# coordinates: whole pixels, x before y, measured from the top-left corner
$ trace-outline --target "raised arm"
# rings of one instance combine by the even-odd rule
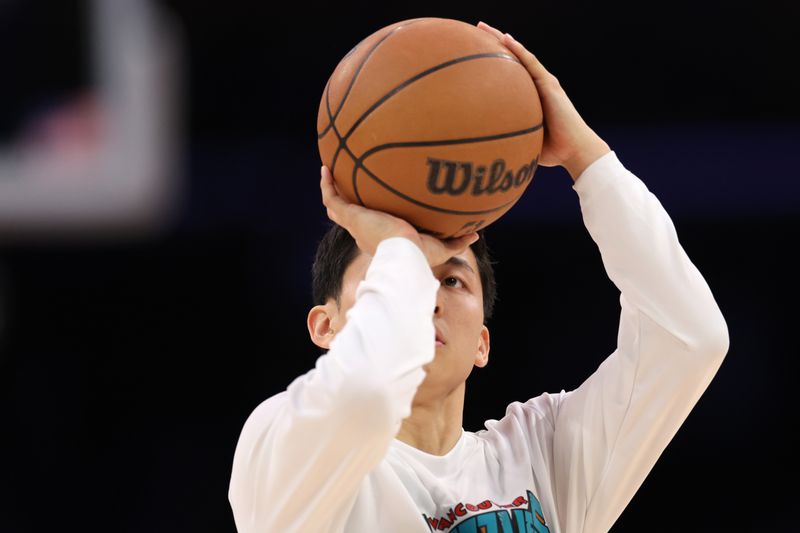
[[[346,202],[337,195],[330,175],[324,171],[320,186],[330,218],[350,231],[362,251],[372,256],[365,278],[357,287],[355,303],[346,313],[347,321],[330,343],[328,352],[317,360],[316,367],[291,383],[287,390],[263,402],[249,417],[240,436],[234,458],[229,497],[239,533],[262,531],[323,531],[340,529],[348,508],[352,505],[364,478],[383,458],[402,421],[410,413],[412,400],[426,373],[421,367],[432,360],[435,352],[433,314],[439,284],[429,265],[461,252],[478,236],[473,234],[446,243],[427,236],[419,236],[412,227],[399,219]],[[271,354],[278,359],[288,354]]]
[[[621,313],[617,348],[578,389],[564,395],[557,413],[554,437],[554,463],[560,512],[574,531],[607,531],[618,517],[713,378],[728,348],[727,326],[705,280],[680,245],[673,224],[659,202],[638,178],[624,168],[612,151],[593,163],[583,172],[574,187],[579,194],[584,221],[601,254],[608,276],[620,290]]]
[[[727,326],[705,280],[680,246],[673,223],[657,199],[636,176],[625,169],[609,146],[583,121],[557,80],[534,55],[507,34],[480,23],[520,58],[536,83],[544,110],[545,132],[541,165],[565,167],[575,181],[574,188],[579,196],[585,225],[599,248],[607,274],[620,291],[621,313],[617,349],[604,361],[598,370],[574,391],[531,402],[528,408],[516,403],[510,410],[511,415],[535,421],[537,417],[552,421],[552,462],[550,466],[560,524],[568,532],[608,532],[712,379],[728,350]],[[532,440],[549,438],[547,430],[529,436]],[[529,422],[531,434],[545,427]]]

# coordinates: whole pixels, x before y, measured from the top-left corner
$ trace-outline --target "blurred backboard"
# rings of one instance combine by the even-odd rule
[[[150,235],[163,229],[174,216],[179,203],[182,177],[178,163],[181,137],[180,95],[181,81],[181,35],[159,6],[148,0],[91,0],[56,3],[62,19],[54,22],[48,8],[33,10],[27,2],[9,0],[0,4],[0,18],[8,36],[19,35],[13,72],[6,72],[0,105],[0,133],[0,242],[62,239],[109,238]]]

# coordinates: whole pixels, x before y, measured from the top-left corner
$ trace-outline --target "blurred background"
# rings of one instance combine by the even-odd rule
[[[318,355],[306,332],[312,253],[328,222],[319,200],[316,116],[323,87],[338,62],[360,39],[395,21],[425,16],[489,22],[526,44],[558,78],[585,119],[659,198],[673,219],[683,246],[707,280],[728,322],[732,347],[718,374],[612,531],[795,531],[794,496],[781,482],[797,469],[797,267],[794,258],[800,235],[800,77],[798,70],[800,7],[793,1],[669,3],[557,1],[496,4],[477,2],[358,2],[296,3],[115,0],[0,0],[0,353],[0,531],[7,533],[65,530],[133,532],[235,532],[227,496],[231,462],[241,426],[254,407],[312,368]],[[468,381],[464,428],[479,431],[486,419],[503,417],[507,403],[578,386],[615,347],[619,306],[617,290],[605,275],[597,248],[583,227],[576,194],[564,169],[540,168],[522,199],[485,233],[495,257],[500,297],[492,329],[492,362]]]

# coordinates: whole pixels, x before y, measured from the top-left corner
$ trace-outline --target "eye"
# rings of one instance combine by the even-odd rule
[[[447,286],[460,288],[464,286],[463,282],[458,278],[454,276],[448,276],[443,279],[443,284]]]

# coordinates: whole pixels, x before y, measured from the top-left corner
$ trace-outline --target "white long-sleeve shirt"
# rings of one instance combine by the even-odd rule
[[[512,402],[501,419],[486,421],[484,430],[462,433],[454,448],[443,456],[429,455],[394,438],[425,375],[421,367],[433,359],[435,351],[432,311],[439,286],[422,252],[409,240],[394,237],[380,243],[342,329],[313,369],[258,406],[245,423],[234,456],[229,498],[239,533],[276,532],[410,533],[440,531],[464,533],[555,532],[608,532],[712,379],[728,349],[728,329],[708,286],[679,243],[672,221],[654,195],[610,153],[590,164],[573,186],[579,197],[585,225],[598,246],[608,275],[621,292],[621,313],[617,348],[582,385],[573,391],[539,395],[524,403]]]

